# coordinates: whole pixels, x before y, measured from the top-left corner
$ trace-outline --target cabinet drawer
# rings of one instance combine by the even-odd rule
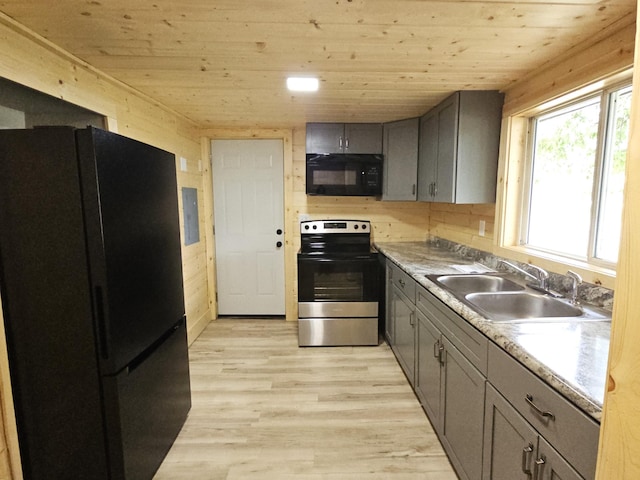
[[[428,317],[447,338],[480,372],[486,375],[487,371],[488,339],[474,327],[454,312],[441,301],[422,286],[416,286],[416,305],[419,310]]]
[[[387,262],[390,266],[390,276],[391,284],[395,286],[413,303],[415,303],[416,282],[412,277],[392,262]]]
[[[594,478],[599,436],[599,424],[550,387],[495,344],[491,344],[489,348],[488,371],[488,379],[530,424],[565,458],[586,478]],[[549,412],[552,416],[543,416],[541,412]]]

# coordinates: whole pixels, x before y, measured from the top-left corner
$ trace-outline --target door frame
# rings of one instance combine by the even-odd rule
[[[201,144],[202,156],[205,160],[202,173],[203,179],[206,251],[207,255],[207,269],[208,291],[212,312],[216,312],[214,320],[218,316],[215,242],[214,231],[213,182],[211,154],[211,142],[217,140],[243,140],[274,139],[283,140],[283,161],[284,189],[283,193],[284,223],[285,313],[286,321],[297,321],[297,306],[295,294],[296,253],[294,249],[295,215],[286,207],[293,204],[293,131],[286,129],[207,129],[202,131]]]

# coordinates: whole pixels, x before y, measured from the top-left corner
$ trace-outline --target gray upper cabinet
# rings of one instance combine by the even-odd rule
[[[466,204],[475,203],[495,203],[497,167],[503,100],[503,94],[496,91],[459,91],[450,96],[421,118],[420,126],[418,173],[418,200],[422,201]]]
[[[419,135],[419,117],[383,124],[383,151],[385,160],[383,177],[384,183],[382,200],[401,201],[415,201],[417,197],[418,140]]]
[[[382,124],[376,123],[349,124],[337,123],[307,123],[306,128],[306,152],[319,154],[332,153],[375,154],[382,154]]]

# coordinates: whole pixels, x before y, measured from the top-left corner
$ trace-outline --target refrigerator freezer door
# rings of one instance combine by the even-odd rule
[[[151,146],[108,132],[92,128],[77,131],[80,170],[82,177],[89,257],[103,374],[115,374],[140,355],[184,315],[183,287],[175,161],[174,155]]]
[[[134,368],[128,368],[116,375],[104,378],[105,396],[113,401],[106,401],[111,407],[107,414],[107,428],[112,459],[112,480],[139,480],[152,478],[177,436],[186,418],[191,405],[186,330],[183,320]]]

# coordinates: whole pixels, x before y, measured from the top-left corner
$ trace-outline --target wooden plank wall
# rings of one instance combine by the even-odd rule
[[[640,285],[640,245],[639,241],[640,223],[640,140],[640,95],[634,90],[631,110],[630,137],[626,168],[626,182],[623,216],[623,226],[610,345],[607,390],[604,403],[596,477],[599,480],[640,478],[640,411],[638,406],[640,402],[640,378],[637,371],[640,360],[640,300],[637,295]],[[640,35],[636,34],[635,47],[636,66],[640,58]],[[635,66],[633,79],[634,87],[640,84],[640,68]]]
[[[212,129],[202,130],[203,140],[203,151],[208,151],[210,139],[235,139],[280,138],[284,139],[285,215],[285,261],[286,319],[292,321],[297,321],[297,274],[296,255],[300,247],[299,222],[301,218],[314,219],[342,218],[347,219],[363,219],[372,221],[373,239],[380,241],[393,241],[426,240],[429,221],[429,204],[413,202],[382,202],[370,197],[315,197],[305,195],[305,143],[306,131],[303,125],[292,130],[246,129]],[[213,207],[211,203],[206,206],[208,218],[213,218]],[[210,184],[211,179],[209,175],[204,179],[205,185]]]
[[[431,204],[430,229],[430,235],[443,238],[489,252],[493,250],[495,219],[495,204],[454,205],[450,204]],[[484,221],[484,234],[480,233],[480,221]]]
[[[197,189],[199,206],[204,204],[204,198],[200,136],[199,131],[193,123],[80,61],[0,14],[0,49],[2,53],[0,76],[107,116],[108,128],[119,133],[154,145],[176,154],[178,187],[192,187]],[[206,242],[205,211],[199,208],[201,242],[183,248],[183,269],[189,341],[193,341],[212,318],[212,305],[209,298]],[[0,381],[2,401],[2,413],[0,434],[0,479],[22,479],[10,387],[4,330],[0,327]],[[183,226],[181,196],[179,191],[181,230]]]
[[[586,268],[580,264],[569,265],[563,261],[537,255],[534,250],[519,247],[519,236],[518,219],[522,199],[523,185],[522,166],[525,160],[524,153],[528,124],[526,114],[537,109],[542,105],[567,94],[584,95],[587,87],[615,75],[618,82],[633,65],[635,33],[635,11],[592,38],[588,43],[575,47],[548,64],[533,72],[506,91],[501,138],[501,155],[498,173],[498,192],[495,225],[497,225],[493,253],[525,262],[532,262],[550,271],[562,273],[571,268],[581,274],[585,281],[611,288],[615,287],[615,272],[605,269]]]
[[[159,147],[176,154],[178,188],[188,187],[197,188],[199,206],[204,203],[202,177],[203,162],[201,158],[200,135],[195,124],[96,70],[44,40],[30,33],[7,17],[0,15],[0,37],[4,59],[0,66],[0,76],[107,116],[108,129],[130,137]],[[206,245],[204,239],[204,210],[199,209],[201,242],[183,248],[183,270],[185,289],[185,302],[190,340],[194,339],[211,318],[211,312],[207,290]],[[183,234],[181,195],[179,191],[181,230]]]
[[[192,340],[215,313],[212,238],[212,218],[209,163],[206,144],[200,137],[224,135],[220,132],[201,131],[186,119],[131,90],[27,31],[7,17],[0,15],[0,44],[3,54],[0,70],[1,76],[105,115],[110,129],[174,152],[177,158],[179,185],[198,189],[201,242],[183,249],[186,303],[190,335]],[[298,223],[302,215],[314,219],[338,217],[368,219],[372,221],[374,240],[383,241],[425,240],[429,233],[487,250],[493,240],[496,221],[492,205],[455,206],[414,202],[383,202],[369,198],[308,197],[304,192],[305,128],[301,126],[289,133],[291,154],[285,168],[287,251],[287,317],[293,320],[296,307],[296,278],[295,255],[299,247]],[[574,52],[560,59],[561,65],[540,71],[508,92],[506,111],[512,111],[557,87],[557,81],[578,83],[585,74],[584,68],[576,75],[574,70],[589,58],[604,58],[606,66],[629,57],[628,39],[635,29],[634,23],[620,28],[620,34],[580,57]],[[3,442],[9,445],[12,478],[21,478],[17,453],[15,427],[10,419],[4,426],[4,437],[0,439],[0,478],[8,478],[7,457]],[[13,418],[6,357],[0,349],[0,367],[3,420]],[[624,478],[624,467],[607,466],[608,474],[599,478]],[[252,138],[253,131],[235,131],[233,138]],[[612,355],[623,365],[628,357],[616,356],[618,345],[613,344]],[[479,219],[486,222],[484,238],[478,235]],[[603,64],[590,62],[587,69],[599,69]],[[629,411],[631,403],[625,403],[618,412]],[[632,262],[637,252],[622,256]],[[619,307],[615,322],[619,321],[624,304]],[[182,170],[182,157],[187,170]],[[631,421],[631,428],[639,423]],[[627,325],[619,323],[621,330]],[[629,221],[631,229],[636,225]]]
[[[637,263],[640,259],[640,245],[635,239],[640,231],[640,220],[633,206],[639,203],[640,173],[637,168],[640,154],[640,97],[634,92],[631,119],[631,139],[628,153],[622,240],[617,275],[608,286],[616,290],[609,357],[608,390],[605,395],[596,478],[600,480],[640,478],[640,465],[637,460],[640,453],[640,415],[638,411],[640,384],[637,373],[637,366],[640,361],[639,328],[640,305],[636,292],[640,283]],[[569,92],[579,92],[585,85],[617,72],[621,72],[633,65],[634,50],[640,49],[640,43],[636,38],[635,12],[612,28],[593,38],[588,46],[583,45],[568,52],[551,64],[534,72],[506,92],[502,138],[502,150],[498,182],[499,191],[496,222],[501,231],[496,235],[496,243],[514,238],[514,234],[505,228],[516,213],[509,205],[518,199],[521,179],[517,167],[521,159],[517,153],[521,148],[523,126],[519,113]],[[494,251],[528,262],[528,256],[518,257],[516,251],[502,250],[496,245]],[[536,263],[552,270],[559,266],[536,259]],[[634,67],[634,85],[640,84],[640,72]],[[594,272],[584,272],[587,280],[593,282]],[[513,136],[508,135],[511,129],[516,131]]]

